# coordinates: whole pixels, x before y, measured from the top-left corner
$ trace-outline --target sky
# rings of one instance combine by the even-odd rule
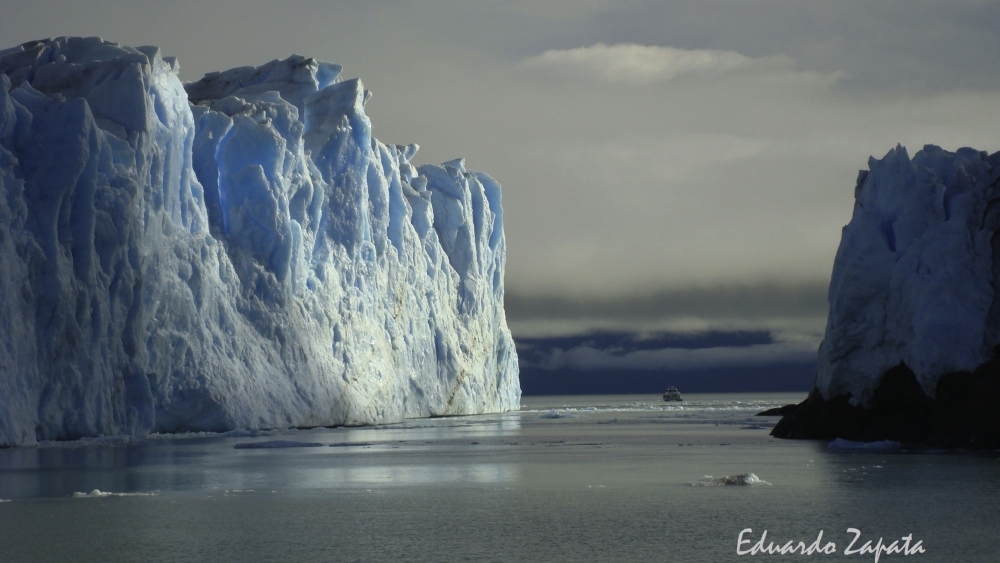
[[[850,220],[857,173],[899,143],[914,153],[929,142],[953,150],[966,145],[990,152],[1000,151],[1000,77],[994,63],[1000,48],[1000,1],[704,0],[685,2],[630,0],[211,1],[4,1],[0,30],[3,47],[55,35],[94,35],[134,46],[152,44],[179,58],[182,80],[195,81],[206,72],[262,63],[296,53],[342,64],[345,77],[360,77],[373,96],[366,108],[376,137],[387,143],[419,143],[418,164],[464,157],[468,168],[487,172],[502,184],[508,256],[506,282],[508,323],[518,338],[547,338],[557,353],[556,338],[595,330],[637,334],[767,331],[771,344],[707,346],[718,353],[670,352],[659,365],[714,366],[756,362],[762,345],[791,363],[813,359],[825,325],[827,286],[842,227]],[[624,370],[650,359],[628,354],[611,355]]]

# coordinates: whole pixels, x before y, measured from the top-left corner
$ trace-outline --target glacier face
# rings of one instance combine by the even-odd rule
[[[934,398],[940,377],[953,372],[972,371],[989,359],[1000,340],[1000,303],[996,300],[1000,271],[1000,183],[1000,152],[993,155],[967,148],[952,153],[928,144],[911,159],[904,147],[898,146],[880,160],[871,158],[868,171],[860,172],[855,193],[856,201],[851,222],[845,227],[833,270],[829,291],[830,310],[825,338],[820,348],[816,387],[826,400],[849,392],[857,404],[865,405],[887,371],[902,363],[912,370],[925,394]]]
[[[410,163],[418,146],[386,145],[374,139],[363,107],[369,95],[359,80],[341,80],[339,66],[299,57],[209,75],[183,86],[176,61],[153,47],[131,48],[93,38],[57,38],[0,51],[0,433],[0,446],[100,435],[393,422],[412,417],[504,411],[519,408],[518,363],[503,310],[505,253],[500,185],[486,174],[467,171],[462,160],[418,168]]]

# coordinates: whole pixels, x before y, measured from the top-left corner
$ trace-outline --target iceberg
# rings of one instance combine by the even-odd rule
[[[871,158],[856,182],[853,218],[843,231],[829,286],[829,314],[825,337],[820,347],[815,387],[809,398],[779,422],[772,434],[782,437],[843,439],[868,442],[885,440],[980,448],[1000,446],[1000,362],[1000,291],[1000,156],[964,147],[952,153],[929,144],[912,157],[899,145],[880,159]]]
[[[178,63],[155,47],[133,48],[95,38],[55,38],[0,50],[0,447],[93,436],[390,423],[406,418],[508,411],[519,407],[518,364],[503,308],[505,252],[500,184],[488,175],[467,170],[461,158],[438,166],[411,164],[418,145],[387,145],[375,139],[364,109],[370,95],[359,79],[343,80],[339,66],[296,55],[260,66],[210,73],[197,82],[181,84]]]

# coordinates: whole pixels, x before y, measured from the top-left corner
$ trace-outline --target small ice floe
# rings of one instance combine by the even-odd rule
[[[692,486],[716,486],[739,485],[772,485],[769,482],[761,480],[753,473],[747,473],[738,475],[721,477],[717,478],[707,475],[691,483]]]
[[[261,431],[256,429],[252,430],[248,429],[240,428],[238,429],[231,430],[223,433],[222,436],[232,438],[257,437],[265,434]]]
[[[772,429],[775,425],[771,425],[759,424],[756,423],[752,424],[748,424],[740,427],[740,429],[745,430],[763,430]]]
[[[617,417],[604,421],[598,421],[597,424],[614,424],[619,422]]]
[[[12,501],[9,499],[0,499],[0,503],[7,503]]]
[[[561,410],[563,411],[553,409],[540,414],[535,418],[542,419],[554,419],[573,418],[577,418],[578,415],[566,410]]]
[[[169,433],[152,433],[144,437],[145,440],[177,441],[182,440],[205,438],[216,438],[220,437],[231,438],[256,437],[270,435],[272,431],[255,429],[237,428],[229,431],[221,432],[201,431]]]
[[[96,446],[126,446],[136,442],[141,441],[141,438],[125,435],[103,436],[93,437],[85,437],[72,440],[52,440],[38,441],[37,446],[40,448],[76,448]]]
[[[338,443],[332,443],[328,446],[337,448],[344,447],[367,447],[374,446],[374,443],[366,442],[342,442]]]
[[[314,442],[303,442],[287,440],[272,440],[268,441],[243,443],[234,445],[234,449],[273,449],[292,448],[315,447],[321,447],[325,444]]]
[[[146,496],[155,496],[156,493],[144,493],[140,492],[126,493],[118,493],[103,491],[95,489],[90,492],[75,492],[70,496],[73,498],[96,498],[119,497]]]
[[[872,442],[864,442],[852,441],[840,438],[838,438],[828,444],[828,449],[834,451],[851,451],[855,450],[870,451],[896,451],[901,449],[901,444],[895,441],[887,440]]]

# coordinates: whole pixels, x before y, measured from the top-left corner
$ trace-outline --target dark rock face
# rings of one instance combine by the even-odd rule
[[[851,404],[851,396],[847,394],[825,400],[815,388],[807,399],[789,411],[770,433],[778,438],[831,440],[837,438],[860,441],[894,440],[904,443],[968,449],[1000,449],[1000,359],[995,355],[993,359],[981,365],[973,373],[957,372],[941,376],[936,391],[936,399],[924,394],[913,373],[904,363],[885,373],[867,408]]]

